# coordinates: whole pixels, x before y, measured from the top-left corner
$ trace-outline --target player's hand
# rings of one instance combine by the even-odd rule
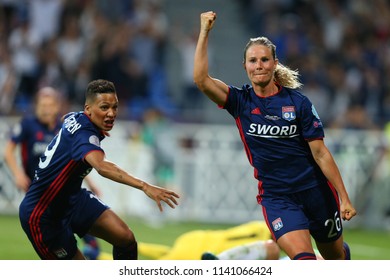
[[[143,190],[147,196],[148,196],[155,201],[157,205],[161,212],[163,211],[163,208],[161,202],[162,200],[172,208],[175,208],[175,205],[178,205],[176,198],[180,198],[180,196],[174,192],[173,191],[158,187],[147,184],[146,184],[143,189]]]
[[[27,191],[30,185],[31,181],[29,177],[23,172],[21,172],[16,176],[15,181],[15,183],[17,188],[24,192],[28,192]]]
[[[200,15],[201,25],[201,30],[207,32],[211,30],[215,22],[217,16],[215,12],[211,11],[203,13]]]
[[[357,213],[357,212],[350,202],[341,202],[340,208],[341,210],[341,218],[348,221],[352,219]]]

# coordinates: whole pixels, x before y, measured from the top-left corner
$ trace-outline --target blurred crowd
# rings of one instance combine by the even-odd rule
[[[117,88],[118,96],[122,105],[121,117],[131,117],[128,112],[135,114],[144,109],[147,104],[155,103],[160,104],[162,95],[167,94],[164,85],[164,50],[168,21],[158,0],[118,0],[114,1],[100,0],[13,0],[9,1],[3,0],[0,4],[0,108],[3,115],[24,112],[31,102],[33,96],[38,88],[47,85],[59,88],[70,106],[82,109],[86,85],[92,79],[101,78],[113,81]]]
[[[38,87],[50,85],[61,90],[70,107],[82,108],[83,96],[86,85],[91,79],[102,78],[112,80],[116,85],[122,108],[120,117],[138,119],[147,107],[155,107],[167,114],[175,113],[175,103],[170,99],[166,75],[166,49],[169,38],[168,33],[169,24],[162,0],[33,0],[0,0],[0,115],[16,114],[26,111]],[[267,36],[276,44],[278,57],[283,64],[299,70],[304,87],[303,91],[313,102],[326,127],[337,127],[363,129],[381,129],[390,119],[390,0],[329,0],[325,1],[303,0],[237,0],[241,5],[242,18],[253,37]],[[183,56],[193,57],[185,52]]]
[[[301,79],[304,84],[303,92],[312,100],[324,124],[329,127],[336,127],[360,129],[372,129],[381,128],[390,118],[390,0],[328,0],[324,1],[306,0],[241,0],[244,17],[254,36],[264,35],[270,38],[277,47],[277,55],[284,64],[294,69],[298,69],[301,75]]]

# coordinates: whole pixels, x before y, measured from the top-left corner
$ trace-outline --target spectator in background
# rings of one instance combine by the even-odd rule
[[[380,128],[375,123],[372,118],[367,112],[366,108],[359,104],[353,104],[349,105],[345,113],[336,118],[334,122],[329,126],[332,128],[342,129],[355,130],[377,130]]]
[[[8,47],[2,41],[0,44],[0,107],[1,115],[6,115],[12,112],[12,106],[10,105],[14,103],[15,94],[18,83],[17,78],[14,72],[14,68],[11,61],[10,54],[8,51]]]
[[[79,25],[79,17],[74,14],[66,14],[63,20],[62,29],[56,40],[56,48],[61,67],[63,74],[62,78],[66,85],[66,93],[68,96],[68,100],[72,100],[73,103],[78,104],[82,104],[84,98],[80,93],[81,88],[77,88],[76,84],[78,77],[81,73],[79,72],[85,64],[83,64],[86,57],[86,43],[85,37],[82,36],[81,29]]]
[[[39,52],[40,43],[37,34],[33,33],[30,26],[30,22],[27,15],[21,15],[18,22],[18,26],[12,30],[7,44],[11,54],[11,59],[16,76],[19,81],[16,96],[16,103],[21,107],[20,110],[25,110],[28,105],[33,99],[34,92],[36,92],[37,86],[39,61],[38,50]]]
[[[1,42],[6,42],[12,29],[14,28],[15,20],[19,14],[19,10],[21,6],[21,1],[7,0],[1,0],[0,3],[0,36]]]
[[[65,74],[64,74],[62,65],[60,57],[59,58],[56,42],[55,40],[49,40],[42,44],[40,50],[40,56],[39,74],[38,87],[41,88],[49,85],[57,89],[61,92],[67,93],[67,88],[66,79],[64,79]],[[67,95],[63,94],[66,95],[62,98],[68,103]]]
[[[188,33],[183,31],[181,26],[178,26],[173,33],[172,39],[181,59],[181,66],[180,70],[181,78],[181,84],[182,88],[179,102],[179,108],[182,116],[187,120],[195,121],[203,119],[204,111],[204,97],[196,86],[193,81],[193,72],[194,62],[193,58],[196,47],[198,31],[195,29]],[[209,53],[210,60],[213,60],[213,52],[210,48]]]
[[[153,169],[156,180],[156,184],[166,187],[173,187],[173,179],[174,159],[176,147],[175,138],[170,127],[171,123],[169,118],[162,112],[156,108],[150,108],[145,111],[142,118],[140,136],[142,141],[152,149],[154,157],[154,164]]]
[[[315,6],[317,12],[320,16],[320,21],[321,27],[323,31],[323,41],[327,50],[331,52],[337,52],[341,48],[343,41],[345,30],[348,22],[347,15],[343,10],[342,6],[336,1],[322,1]]]
[[[148,78],[134,57],[129,54],[129,46],[134,32],[131,27],[123,23],[113,24],[101,19],[103,22],[100,24],[111,26],[105,31],[108,33],[98,33],[95,41],[97,45],[96,55],[92,63],[92,77],[98,78],[99,77],[113,81],[117,86],[117,93],[125,106],[126,111],[128,104],[137,99],[145,99],[147,95],[147,88]],[[122,117],[128,116],[127,112],[121,112]],[[106,40],[108,35],[111,40]],[[127,40],[122,38],[129,38]]]
[[[168,35],[168,19],[157,0],[151,0],[143,1],[139,0],[135,0],[133,8],[135,13],[128,19],[127,23],[133,30],[132,36],[129,41],[128,55],[131,59],[127,69],[133,78],[134,83],[132,89],[135,96],[129,103],[129,109],[132,118],[136,118],[141,115],[151,104],[155,107],[159,106],[162,111],[165,106],[160,106],[161,102],[168,108],[172,105],[166,100],[170,99],[166,88],[164,62],[164,58],[166,42]]]
[[[35,0],[33,1],[27,1],[28,3],[22,5],[27,5],[23,9],[27,10],[29,17],[30,26],[33,36],[37,38],[39,45],[58,36],[60,29],[60,23],[61,15],[64,6],[67,1],[63,0]]]

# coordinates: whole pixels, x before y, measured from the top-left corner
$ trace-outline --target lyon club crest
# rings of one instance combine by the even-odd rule
[[[292,121],[292,120],[296,119],[296,117],[295,106],[283,106],[282,109],[282,118],[288,121]]]
[[[276,231],[280,230],[283,227],[283,223],[280,217],[276,219],[272,222],[272,224],[273,230]]]

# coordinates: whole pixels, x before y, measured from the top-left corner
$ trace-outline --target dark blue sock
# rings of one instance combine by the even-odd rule
[[[350,249],[347,243],[345,241],[343,244],[345,255],[345,260],[351,260],[351,256]]]
[[[315,260],[317,259],[315,255],[316,254],[305,252],[301,253],[300,253],[295,256],[294,256],[293,260]]]
[[[122,247],[114,246],[113,249],[113,259],[116,260],[137,260],[138,258],[138,253],[137,242],[135,241],[130,245],[126,247]]]

